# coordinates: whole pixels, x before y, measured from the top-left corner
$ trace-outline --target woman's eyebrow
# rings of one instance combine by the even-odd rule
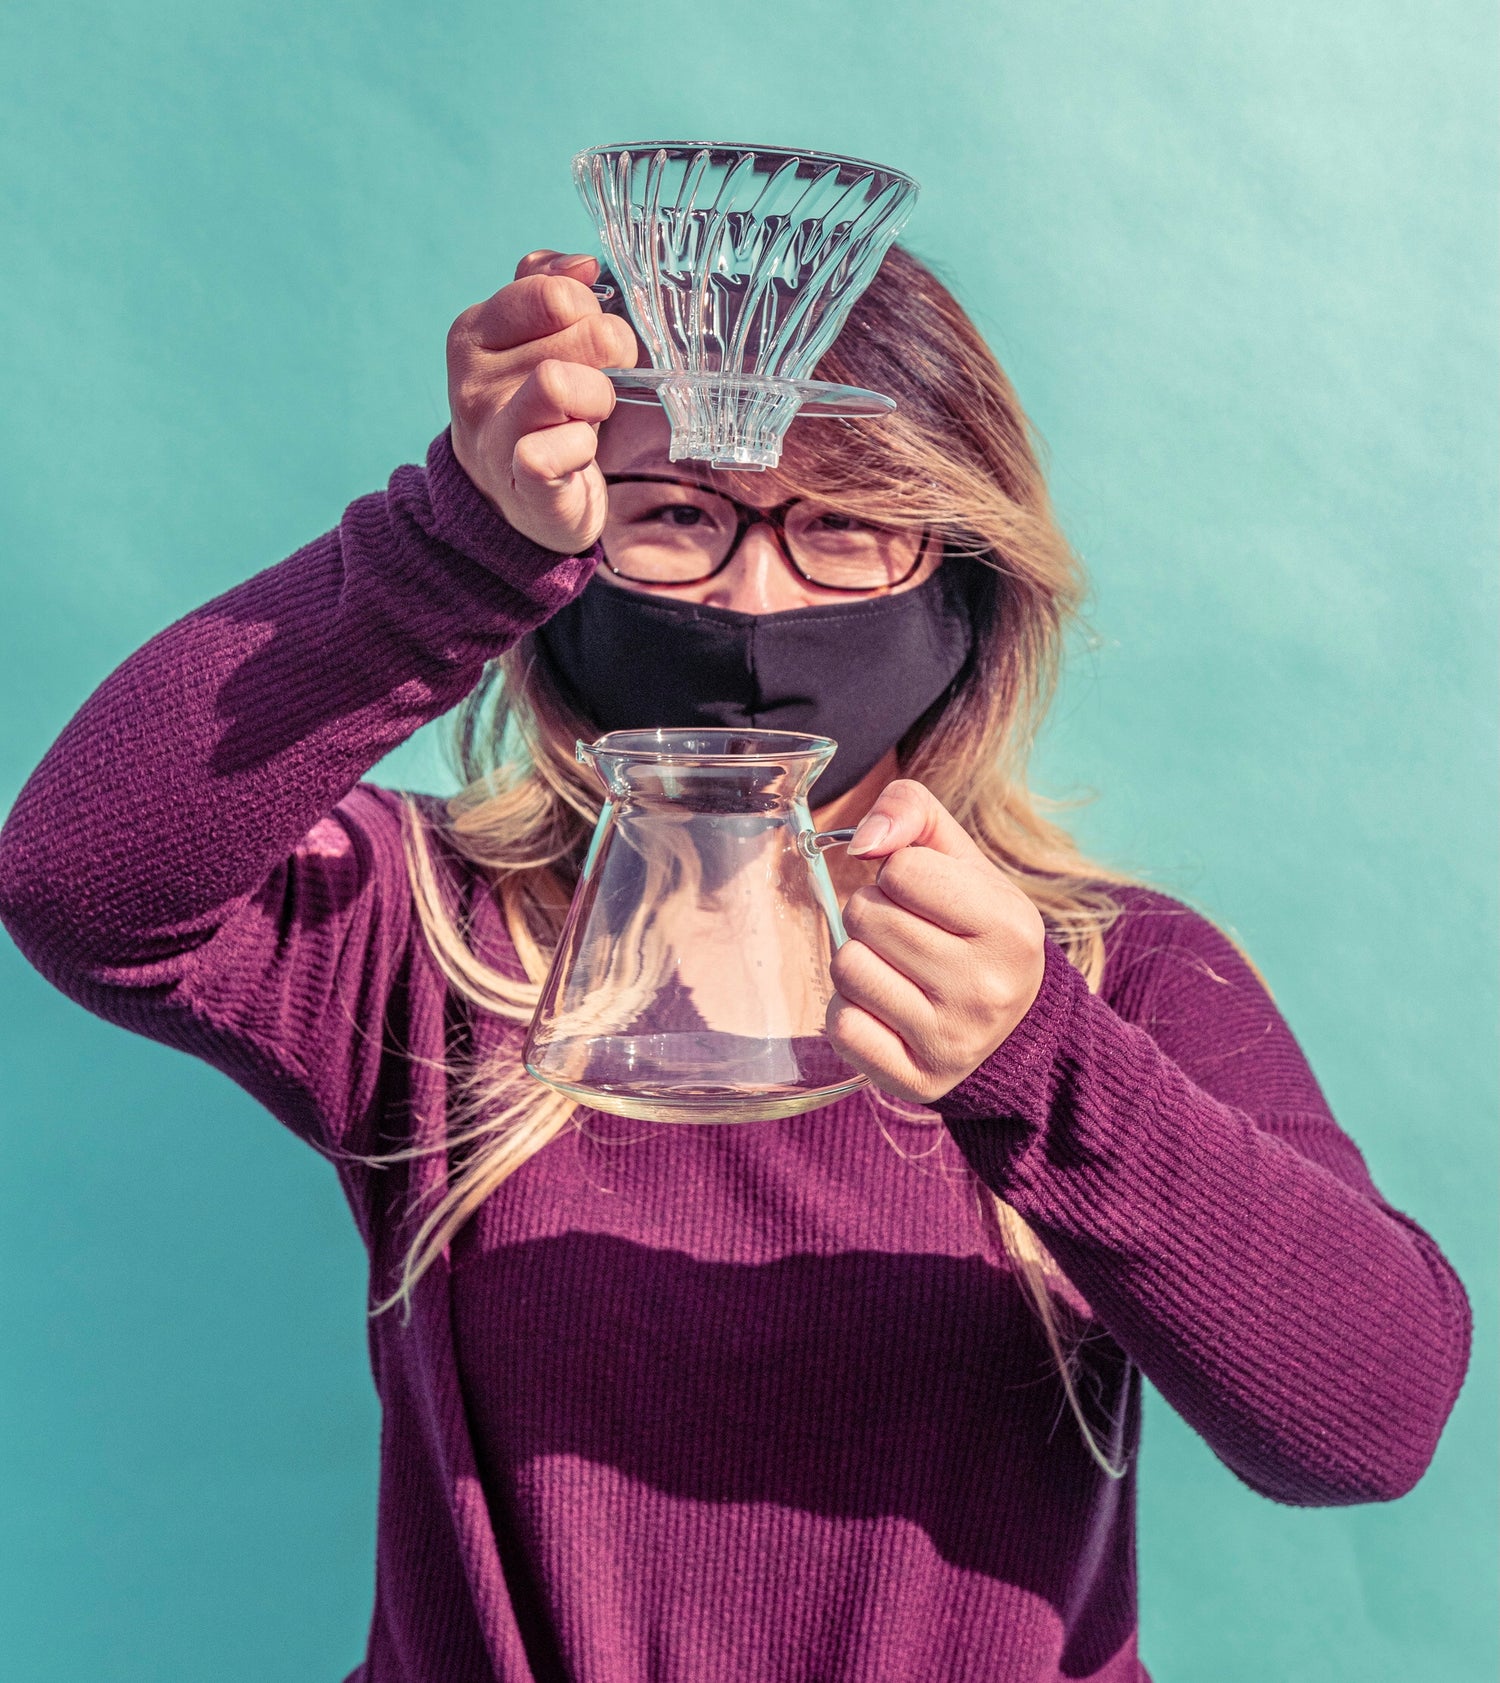
[[[629,456],[615,473],[624,474],[646,474],[686,487],[714,493],[731,501],[735,500],[733,494],[725,488],[714,483],[713,473],[706,463],[680,462],[675,463],[653,450],[648,450]],[[701,470],[696,473],[692,472],[695,467]]]
[[[646,473],[711,490],[715,489],[712,473],[706,462],[674,462],[662,452],[660,446],[647,446],[626,457],[618,471],[625,473]]]
[[[631,460],[621,472],[628,474],[642,473],[652,478],[694,489],[715,492],[717,488],[711,483],[708,476],[697,477],[689,472],[684,472],[680,464],[661,465],[659,461],[648,460],[644,461]],[[730,493],[718,491],[719,495],[728,497]]]

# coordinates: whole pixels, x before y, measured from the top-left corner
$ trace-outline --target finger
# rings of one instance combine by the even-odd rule
[[[465,325],[471,343],[480,350],[503,351],[550,338],[586,318],[603,316],[600,303],[586,284],[569,274],[548,272],[529,275],[507,285],[466,314]]]
[[[598,368],[635,367],[640,349],[635,334],[627,321],[612,313],[586,316],[544,342],[528,348],[531,353],[537,353]]]
[[[894,905],[931,923],[950,934],[966,938],[993,935],[1003,924],[1010,886],[992,869],[977,871],[969,860],[959,861],[928,846],[916,845],[903,848],[884,860],[877,877],[878,887]]]
[[[556,332],[515,344],[507,349],[479,345],[471,336],[468,344],[478,374],[490,378],[512,372],[522,375],[533,365],[547,359],[575,362],[598,368],[635,366],[638,356],[638,342],[629,324],[618,316],[589,311]]]
[[[947,998],[968,970],[972,961],[966,942],[893,902],[878,885],[864,885],[853,892],[843,910],[844,927],[851,939],[864,944],[931,998]]]
[[[919,987],[862,941],[850,939],[833,955],[830,970],[837,991],[846,999],[876,1017],[908,1044],[916,1039],[929,1040],[934,1030],[932,1003]]]
[[[586,254],[568,254],[549,249],[540,249],[523,256],[516,266],[515,278],[520,279],[539,273],[566,273],[587,285],[597,278],[601,268],[598,260]]]
[[[931,1077],[917,1067],[899,1036],[872,1014],[835,992],[830,1001],[824,1023],[828,1039],[840,1056],[881,1090],[899,1098],[923,1104],[927,1101]]]
[[[855,856],[886,857],[903,847],[918,845],[929,847],[956,859],[983,861],[984,856],[964,830],[924,785],[909,779],[898,779],[886,786],[856,830],[848,851]]]
[[[531,432],[579,420],[596,426],[606,420],[615,407],[616,395],[612,382],[599,370],[574,363],[548,359],[538,364],[511,397],[503,412],[505,431],[517,441]]]
[[[512,453],[512,475],[518,487],[526,480],[548,488],[556,488],[593,463],[597,448],[597,436],[592,426],[582,421],[563,424],[528,433],[517,442]]]

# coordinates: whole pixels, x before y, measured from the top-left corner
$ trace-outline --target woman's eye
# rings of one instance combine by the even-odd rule
[[[708,516],[705,510],[687,504],[666,504],[651,510],[641,518],[646,522],[653,522],[671,527],[691,528],[708,522]]]

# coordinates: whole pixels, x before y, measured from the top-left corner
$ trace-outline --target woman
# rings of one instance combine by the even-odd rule
[[[323,538],[160,634],[86,702],[22,793],[2,838],[0,910],[30,960],[89,1010],[215,1063],[335,1163],[371,1257],[371,1359],[383,1409],[377,1587],[363,1680],[1137,1679],[1132,1505],[1142,1372],[1251,1486],[1282,1502],[1329,1505],[1399,1497],[1425,1470],[1465,1369],[1468,1303],[1434,1242],[1381,1199],[1251,965],[1187,907],[1090,865],[1027,796],[1023,767],[1078,585],[1013,392],[961,309],[927,270],[898,248],[857,305],[820,375],[897,393],[900,411],[882,426],[798,423],[778,474],[735,478],[670,463],[660,416],[615,408],[602,368],[636,360],[630,328],[594,302],[594,262],[541,251],[449,334],[452,427]],[[580,1114],[518,1073],[517,1054],[598,803],[570,743],[602,727],[743,720],[826,730],[840,740],[818,822],[860,824],[838,880],[852,939],[836,958],[829,1034],[876,1092],[784,1122],[683,1130]],[[394,744],[459,701],[466,791],[453,802],[410,801],[358,781]]]

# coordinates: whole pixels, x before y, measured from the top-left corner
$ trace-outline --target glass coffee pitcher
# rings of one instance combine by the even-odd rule
[[[735,1122],[790,1116],[828,1104],[866,1084],[863,1077],[839,1058],[824,1035],[831,954],[846,938],[822,849],[850,838],[852,831],[813,832],[806,793],[836,751],[832,739],[789,732],[718,729],[612,731],[577,751],[603,781],[607,796],[523,1052],[525,1067],[536,1078],[600,1111],[667,1122]]]

